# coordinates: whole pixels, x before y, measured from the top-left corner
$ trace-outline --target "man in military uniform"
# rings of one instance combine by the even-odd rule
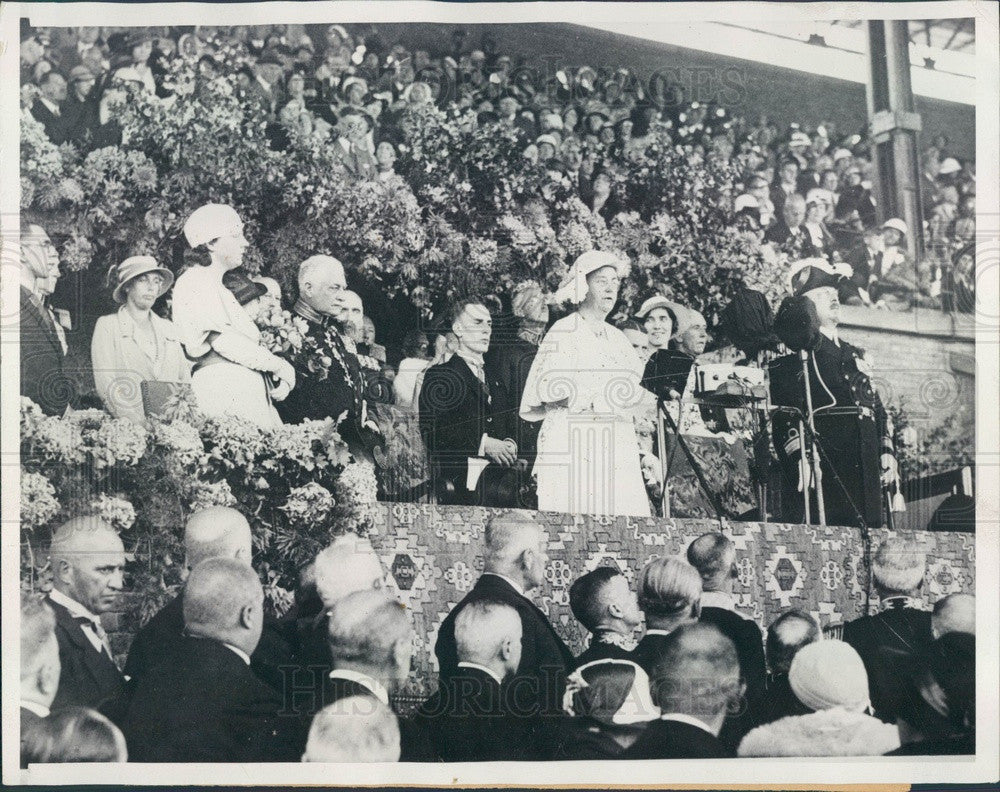
[[[284,401],[275,404],[284,423],[299,423],[305,420],[337,419],[343,416],[339,426],[341,436],[355,454],[368,458],[382,439],[377,425],[368,418],[364,392],[364,379],[355,355],[347,349],[337,321],[342,313],[346,283],[343,265],[331,256],[315,255],[299,264],[298,281],[299,296],[293,310],[307,322],[309,336],[314,340],[316,352],[293,357],[290,361],[296,369],[296,386]],[[316,357],[322,360],[326,370],[316,369]]]
[[[809,383],[821,463],[820,474],[827,524],[878,527],[883,523],[881,488],[897,479],[891,422],[870,380],[871,366],[860,349],[838,338],[839,307],[838,290],[844,275],[822,259],[807,259],[792,267],[793,294],[807,297],[814,307],[819,331],[814,334],[808,361]],[[773,442],[783,469],[782,511],[785,521],[800,522],[804,521],[802,490],[805,485],[800,468],[800,416],[778,411],[773,418]],[[771,398],[773,405],[796,408],[806,420],[806,407],[803,365],[798,352],[774,359],[769,369]],[[814,494],[810,506],[811,522],[818,522],[818,510]]]

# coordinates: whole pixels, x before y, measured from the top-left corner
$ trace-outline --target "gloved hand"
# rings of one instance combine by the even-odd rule
[[[882,485],[887,486],[895,482],[898,477],[898,464],[893,454],[883,453],[880,457],[881,472],[880,479]]]

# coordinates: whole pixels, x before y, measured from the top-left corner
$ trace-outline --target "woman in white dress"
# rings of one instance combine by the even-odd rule
[[[221,279],[225,273],[240,266],[248,243],[243,233],[243,223],[231,206],[208,204],[193,212],[183,229],[190,246],[201,256],[201,263],[186,270],[177,280],[173,294],[173,320],[187,355],[193,361],[192,386],[199,408],[208,416],[229,414],[251,421],[265,428],[279,426],[281,421],[270,400],[284,398],[295,383],[294,367],[260,345],[260,332],[251,317]]]
[[[578,257],[570,274],[557,293],[577,306],[577,310],[554,324],[544,338],[529,373],[520,409],[523,420],[543,421],[538,440],[538,454],[534,468],[538,482],[539,510],[589,514],[649,516],[650,508],[641,470],[633,410],[642,403],[644,393],[640,385],[643,365],[625,334],[605,321],[617,301],[620,281],[627,271],[627,264],[608,252],[591,251]]]

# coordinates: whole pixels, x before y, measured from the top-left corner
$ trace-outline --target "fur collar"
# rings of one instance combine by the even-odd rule
[[[865,756],[882,755],[900,746],[897,728],[863,713],[855,713],[839,707],[798,716],[790,716],[757,728],[748,733],[739,746],[738,755],[742,757],[785,756]]]

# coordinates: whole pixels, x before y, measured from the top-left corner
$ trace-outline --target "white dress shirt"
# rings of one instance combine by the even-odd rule
[[[50,714],[50,709],[44,705],[31,701],[22,700],[20,703],[21,708],[28,710],[42,718],[47,718]]]
[[[702,593],[701,602],[701,607],[714,607],[730,611],[735,611],[735,605],[734,600],[731,594],[726,592],[713,591]]]

